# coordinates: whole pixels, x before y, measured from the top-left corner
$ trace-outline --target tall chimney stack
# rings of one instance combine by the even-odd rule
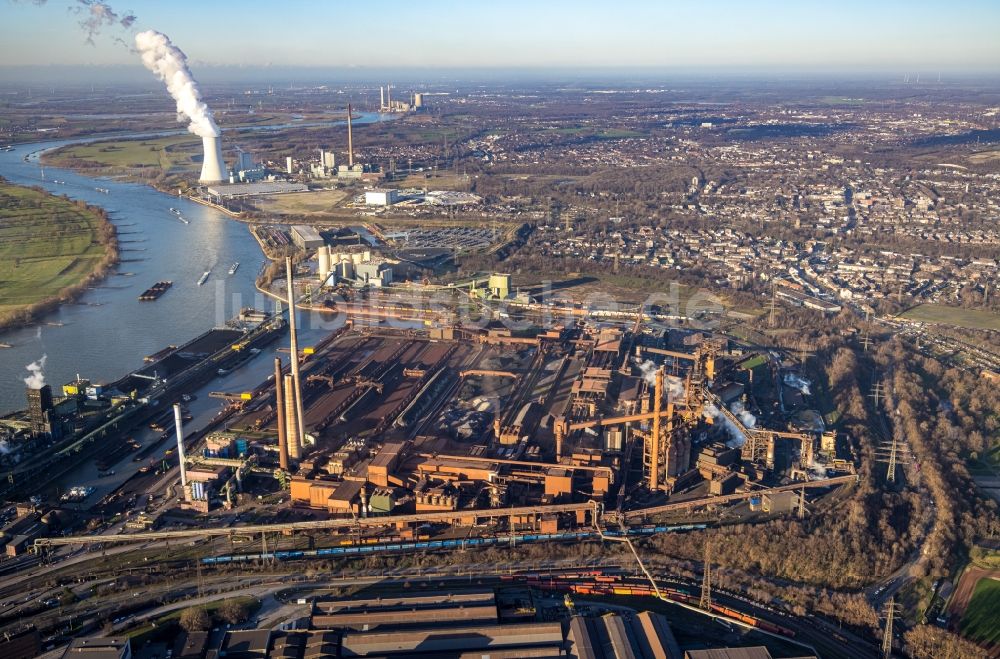
[[[384,109],[385,107],[385,88],[381,86],[380,87],[380,111]]]
[[[284,394],[286,429],[285,433],[288,438],[288,457],[296,461],[300,459],[301,455],[301,444],[296,440],[298,427],[296,410],[297,398],[292,376],[290,374],[284,376],[283,380]]]
[[[660,418],[661,414],[664,383],[664,371],[662,367],[656,372],[655,379],[653,408],[654,412],[650,452],[651,457],[649,481],[649,490],[656,491],[659,487],[660,459],[660,443],[661,425]]]
[[[180,470],[182,488],[184,492],[184,498],[188,499],[186,465],[186,461],[184,449],[184,436],[182,414],[180,404],[174,404],[173,407],[177,444],[178,455]]]
[[[286,268],[290,338],[291,364],[291,371],[294,387],[294,399],[296,415],[296,431],[294,437],[289,437],[290,452],[293,457],[297,458],[297,450],[304,445],[304,421],[302,401],[296,323],[296,311],[294,294],[291,257],[286,257]]]
[[[203,139],[203,164],[199,181],[201,183],[218,183],[224,181],[227,177],[222,156],[220,138],[217,136],[205,136]]]
[[[284,381],[282,373],[281,362],[280,358],[276,357],[274,361],[275,372],[274,379],[276,398],[278,437],[279,463],[280,468],[285,471],[289,470],[287,423],[285,412]]]
[[[352,116],[352,108],[351,104],[348,104],[347,115],[347,125],[348,147],[348,164],[350,168],[353,168],[354,161],[353,160]]]

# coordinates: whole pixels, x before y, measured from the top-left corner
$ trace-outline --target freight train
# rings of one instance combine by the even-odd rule
[[[348,545],[317,549],[301,550],[281,550],[265,554],[259,553],[235,554],[202,558],[202,563],[212,565],[265,559],[292,560],[381,554],[388,552],[401,552],[456,549],[550,541],[576,541],[600,538],[596,531],[582,530],[551,533],[508,534],[460,539],[444,539],[440,540],[420,539],[413,541],[364,538],[359,542],[355,541]],[[639,535],[649,535],[657,533],[683,532],[707,528],[705,524],[687,524],[683,525],[649,525],[630,529],[626,532],[620,531],[604,531],[604,536]]]
[[[585,573],[565,573],[545,574],[533,573],[501,576],[501,581],[522,583],[535,588],[570,592],[582,595],[617,596],[639,596],[656,597],[657,593],[647,579],[618,574],[610,574],[603,572],[589,572]],[[791,637],[795,637],[795,631],[714,602],[711,606],[712,612],[747,625],[775,634]],[[667,586],[659,588],[660,598],[666,601],[678,602],[698,607],[701,597],[681,588]]]

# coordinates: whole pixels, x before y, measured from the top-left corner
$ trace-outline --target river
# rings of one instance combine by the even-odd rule
[[[47,191],[104,208],[119,231],[121,263],[106,278],[73,303],[65,304],[30,327],[0,332],[0,344],[11,344],[11,348],[0,348],[0,415],[26,407],[24,378],[28,373],[24,366],[45,356],[44,375],[56,395],[61,395],[61,385],[79,375],[95,382],[109,382],[142,365],[143,358],[169,345],[178,345],[232,317],[242,306],[273,307],[255,289],[254,280],[265,259],[246,225],[212,208],[158,191],[146,185],[86,176],[68,170],[44,167],[44,178],[38,161],[40,153],[72,143],[151,136],[144,133],[51,141],[17,146],[0,154],[0,175],[15,184],[40,186]],[[139,294],[158,280],[173,280],[173,287],[156,302],[138,302]],[[263,355],[247,366],[262,379],[269,371],[270,363]],[[304,346],[324,332],[308,328],[308,318],[304,318]],[[370,112],[355,120],[355,124],[373,123],[388,118]],[[260,131],[316,124],[296,123],[253,128]],[[211,268],[211,275],[203,286],[196,285],[203,272]],[[234,276],[227,273],[234,261],[241,262]],[[178,209],[189,224],[182,223],[170,209]],[[340,121],[322,125],[344,124]]]

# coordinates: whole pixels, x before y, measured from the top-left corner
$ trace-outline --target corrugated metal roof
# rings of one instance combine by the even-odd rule
[[[760,646],[755,647],[737,648],[723,648],[687,651],[686,656],[690,659],[773,659],[766,647]]]
[[[649,659],[683,659],[683,653],[678,645],[667,620],[663,615],[647,611],[643,611],[632,618],[632,623],[635,630],[635,636],[641,652],[643,656]]]
[[[508,648],[515,646],[561,646],[563,639],[561,625],[557,623],[533,623],[510,625],[484,625],[443,629],[429,629],[398,631],[379,633],[346,633],[341,644],[343,656],[363,656],[383,653],[420,651],[424,653],[445,652],[452,653],[479,649]]]
[[[362,628],[385,627],[434,623],[449,624],[456,622],[496,622],[498,615],[496,605],[482,605],[457,607],[449,606],[349,612],[341,611],[331,615],[315,615],[312,619],[312,625],[317,628],[326,629],[351,627],[358,629]]]
[[[570,621],[567,639],[569,646],[569,656],[578,659],[599,659],[594,648],[590,633],[587,628],[586,619],[580,616],[573,616]]]
[[[605,656],[612,657],[616,659],[638,659],[636,649],[627,631],[622,617],[618,615],[606,615],[601,618],[608,644],[604,652]]]

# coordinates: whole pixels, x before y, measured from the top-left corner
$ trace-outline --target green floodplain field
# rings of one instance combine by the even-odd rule
[[[106,262],[109,248],[100,241],[104,220],[95,212],[64,198],[54,196],[38,190],[14,185],[0,179],[0,325],[10,321],[18,312],[63,295],[66,290],[83,282]]]

